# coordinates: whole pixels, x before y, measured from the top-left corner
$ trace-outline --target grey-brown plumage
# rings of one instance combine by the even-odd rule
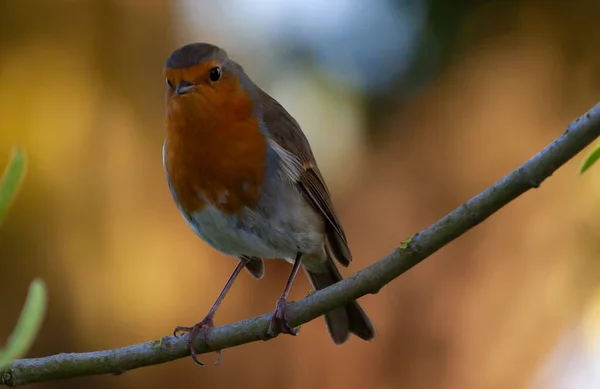
[[[315,290],[319,290],[327,287],[343,279],[333,261],[334,259],[346,268],[352,260],[345,233],[336,215],[329,191],[320,172],[308,141],[297,122],[278,102],[265,92],[259,89],[259,93],[261,100],[262,118],[273,140],[280,146],[299,159],[301,165],[296,184],[306,199],[323,218],[325,222],[325,254],[326,258],[317,265],[310,266],[303,266]],[[342,344],[347,340],[350,332],[365,340],[372,340],[375,335],[374,327],[364,311],[357,302],[354,301],[344,307],[331,311],[325,315],[326,325],[335,344]]]
[[[223,61],[228,58],[226,51],[216,46],[205,43],[194,43],[185,45],[172,52],[165,64],[166,67],[174,69],[182,69],[191,67],[199,64],[208,59],[215,59]]]
[[[291,154],[297,157],[302,165],[297,181],[297,185],[311,204],[324,218],[326,222],[326,239],[331,253],[336,260],[346,268],[353,260],[347,243],[347,239],[335,212],[329,191],[321,174],[307,139],[296,120],[274,99],[264,91],[260,90],[261,103],[263,120],[273,140]]]
[[[249,261],[246,265],[245,267],[248,272],[255,278],[257,279],[261,279],[264,275],[265,271],[265,267],[264,262],[261,258],[251,257]]]

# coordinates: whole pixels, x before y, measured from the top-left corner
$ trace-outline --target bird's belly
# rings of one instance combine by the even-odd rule
[[[263,257],[270,256],[275,250],[267,245],[265,241],[242,222],[242,218],[237,215],[226,214],[210,204],[206,204],[201,211],[190,214],[184,216],[189,224],[199,237],[214,248],[228,255],[237,256],[245,255],[250,256]]]
[[[283,258],[289,260],[293,260],[298,252],[311,253],[323,249],[324,239],[322,221],[310,206],[301,201],[288,200],[288,204],[270,204],[266,206],[260,206],[255,212],[246,208],[238,215],[224,213],[216,207],[207,203],[202,210],[184,216],[197,235],[214,248],[228,255],[235,256],[245,255],[266,258]]]

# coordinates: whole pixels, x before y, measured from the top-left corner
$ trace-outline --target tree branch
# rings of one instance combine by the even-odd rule
[[[549,176],[593,141],[600,135],[600,102],[587,113],[569,125],[562,136],[557,139],[528,161],[493,185],[432,225],[405,241],[394,251],[379,261],[336,284],[289,305],[288,312],[291,324],[297,326],[312,320],[335,308],[369,293],[376,293],[384,286],[444,246],[480,223],[504,206],[531,188],[536,188]],[[30,383],[81,376],[110,373],[117,374],[140,367],[169,362],[189,355],[186,338],[177,339],[167,335],[160,340],[138,344],[116,349],[84,353],[59,354],[47,357],[15,360],[6,371],[0,371],[0,384],[14,387]],[[204,344],[198,339],[195,347],[200,354],[236,346],[263,339],[270,315],[267,314],[235,323],[214,328],[209,333],[207,339],[209,345]]]

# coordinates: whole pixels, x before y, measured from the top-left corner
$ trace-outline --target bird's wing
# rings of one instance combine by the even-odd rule
[[[271,139],[271,146],[281,158],[283,170],[293,183],[298,186],[305,197],[317,211],[321,213],[327,222],[327,242],[326,249],[332,253],[336,260],[344,266],[348,266],[352,259],[345,234],[334,210],[330,194],[316,162],[308,141],[296,120],[274,99],[265,92],[260,89],[260,96],[263,119]]]

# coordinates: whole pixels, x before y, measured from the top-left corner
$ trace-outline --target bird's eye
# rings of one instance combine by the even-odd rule
[[[174,88],[171,82],[168,78],[166,78],[166,82],[167,86],[171,92],[172,90],[173,92]]]
[[[209,73],[209,77],[212,82],[215,82],[219,80],[221,76],[221,71],[220,67],[215,67],[211,68]]]

